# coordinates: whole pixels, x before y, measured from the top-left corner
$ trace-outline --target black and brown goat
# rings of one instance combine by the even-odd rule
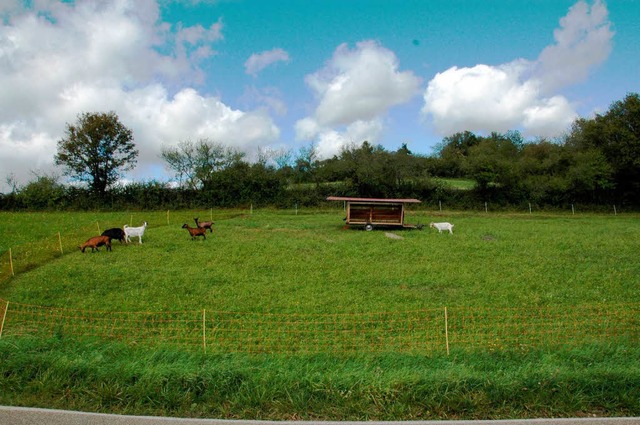
[[[91,248],[92,252],[95,250],[99,251],[98,247],[105,245],[108,252],[112,250],[111,245],[111,239],[107,236],[96,236],[89,239],[83,244],[79,247],[84,254],[86,248]]]
[[[205,236],[206,228],[202,227],[197,227],[195,228],[189,227],[186,223],[181,227],[187,229],[191,236],[192,240],[196,239],[197,236],[202,236],[204,240],[205,238],[206,240],[206,234]]]
[[[211,221],[199,222],[199,218],[194,218],[196,225],[199,228],[209,229],[209,230],[212,234],[212,225],[215,223]]]

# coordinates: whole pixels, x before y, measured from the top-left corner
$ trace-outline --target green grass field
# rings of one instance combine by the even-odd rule
[[[0,213],[1,298],[12,303],[80,312],[91,319],[114,313],[195,312],[193,340],[198,348],[200,312],[208,312],[205,327],[211,339],[222,332],[214,322],[231,313],[243,327],[255,325],[245,317],[285,317],[293,329],[284,340],[295,351],[242,351],[246,340],[228,346],[210,347],[208,352],[130,340],[116,331],[134,332],[111,322],[107,340],[64,333],[66,328],[54,326],[43,336],[25,326],[17,333],[10,317],[0,345],[1,403],[140,414],[266,419],[405,419],[492,418],[591,415],[640,415],[640,352],[637,347],[638,331],[640,220],[638,215],[505,214],[411,211],[406,221],[413,224],[447,220],[455,224],[453,236],[430,229],[362,231],[342,228],[342,209],[320,211],[290,210],[75,213]],[[392,349],[398,341],[369,350],[379,314],[403,315],[409,312],[440,311],[446,307],[451,314],[452,350]],[[490,326],[462,323],[455,316],[473,311],[493,321],[493,311],[517,311],[520,317],[534,316],[534,324],[570,320],[575,328],[584,314],[598,326],[620,317],[625,321],[626,331],[593,339],[567,338],[567,344],[521,344],[518,318],[503,324],[495,336]],[[344,316],[375,318],[355,330],[351,350],[340,351],[330,332],[318,334],[330,340],[306,351],[304,335],[315,331],[300,324]],[[105,228],[140,223],[150,222],[142,245],[114,243],[112,252],[81,253],[76,246]],[[181,223],[193,224],[194,216],[217,222],[206,240],[192,241]],[[471,344],[456,346],[455,328],[474,327],[490,336],[475,335]],[[430,329],[417,327],[411,315],[402,329],[426,336]],[[490,343],[489,338],[511,334],[510,343]],[[15,277],[10,277],[8,251],[11,247]],[[281,325],[269,325],[264,332],[283,332]],[[630,308],[631,314],[616,316],[614,312]],[[534,313],[554,311],[552,318]],[[387,231],[403,238],[389,238]],[[45,315],[41,324],[55,316]]]
[[[527,307],[589,303],[640,302],[640,293],[636,288],[640,265],[636,255],[640,247],[640,226],[637,216],[558,215],[554,216],[426,213],[414,212],[406,221],[427,224],[433,220],[449,220],[455,224],[454,235],[439,234],[434,229],[394,231],[404,239],[391,239],[382,231],[367,232],[342,229],[342,211],[295,214],[291,211],[256,211],[252,214],[226,211],[214,218],[216,230],[205,240],[192,241],[181,225],[185,222],[193,223],[193,213],[171,213],[167,226],[166,212],[151,214],[135,213],[133,223],[150,222],[142,245],[114,243],[112,252],[80,253],[76,246],[105,228],[130,222],[129,214],[60,214],[25,216],[0,215],[3,252],[13,245],[14,267],[37,262],[28,252],[21,257],[20,245],[48,235],[47,242],[36,249],[58,250],[57,232],[72,234],[62,255],[25,273],[20,273],[0,289],[0,296],[15,302],[80,309],[143,311],[203,309],[272,313],[319,313],[392,311],[439,307]],[[34,229],[33,219],[48,223]],[[197,214],[208,219],[209,211]]]
[[[474,188],[477,183],[473,180],[457,178],[436,178],[435,180],[442,183],[447,186],[460,190],[470,190]]]

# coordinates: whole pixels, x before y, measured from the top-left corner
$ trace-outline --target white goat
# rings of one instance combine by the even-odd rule
[[[131,243],[130,237],[133,236],[133,237],[137,236],[139,239],[139,243],[142,244],[142,237],[144,233],[148,223],[145,221],[141,227],[129,227],[126,223],[123,227],[125,235],[125,242],[129,243],[130,241]]]
[[[442,233],[443,230],[446,231],[448,230],[450,234],[454,234],[452,230],[454,226],[453,224],[446,222],[437,223],[431,222],[430,224],[430,228],[434,228],[438,229],[439,233]]]

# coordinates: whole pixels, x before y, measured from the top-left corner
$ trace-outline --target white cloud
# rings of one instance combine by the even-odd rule
[[[281,116],[286,116],[288,109],[286,103],[282,100],[283,94],[277,87],[266,87],[260,88],[253,86],[247,86],[243,94],[242,99],[243,103],[250,105],[258,105],[265,106],[276,115]]]
[[[479,65],[472,68],[452,68],[436,75],[430,82],[424,95],[425,101],[424,113],[432,114],[437,131],[443,134],[449,134],[459,128],[472,131],[481,130],[489,123],[495,131],[505,131],[520,123],[522,116],[522,110],[534,101],[537,89],[533,83],[521,83],[519,79],[524,64],[518,62],[498,67]]]
[[[222,38],[222,24],[219,20],[206,28],[201,26],[172,28],[169,24],[160,21],[158,4],[152,0],[117,0],[108,2],[87,1],[73,3],[51,2],[35,2],[31,8],[18,8],[15,4],[1,8],[0,37],[0,160],[3,174],[0,178],[0,190],[7,190],[3,177],[13,173],[22,184],[31,178],[30,170],[52,171],[57,142],[63,135],[67,123],[75,123],[78,113],[115,111],[123,124],[133,130],[136,145],[140,151],[138,166],[129,176],[135,177],[149,177],[145,172],[157,166],[162,145],[188,139],[207,137],[238,148],[254,147],[279,138],[279,130],[264,110],[244,111],[232,109],[216,97],[201,94],[189,87],[202,80],[201,60],[214,55],[213,44]],[[177,87],[176,94],[170,95],[168,87]]]
[[[431,118],[435,130],[442,135],[449,135],[455,132],[467,130],[477,132],[505,131],[511,129],[522,129],[526,135],[553,137],[567,130],[577,115],[571,101],[553,92],[558,89],[584,80],[589,70],[606,59],[611,49],[611,37],[606,7],[598,0],[591,8],[584,2],[577,3],[560,22],[561,28],[555,31],[555,44],[544,49],[536,61],[518,59],[500,66],[478,65],[468,68],[453,67],[436,75],[429,83],[424,93],[423,115]]]
[[[554,96],[550,98],[541,100],[525,109],[523,112],[523,126],[530,134],[542,137],[553,138],[569,128],[577,116],[572,106],[567,99],[561,96]]]
[[[608,11],[606,7],[600,0],[596,0],[591,7],[583,1],[576,3],[560,21],[560,28],[554,31],[555,44],[547,47],[539,55],[535,77],[541,81],[545,92],[583,81],[587,78],[589,70],[605,61],[611,52],[613,33],[608,16]]]
[[[267,67],[278,62],[288,62],[290,59],[288,53],[284,50],[280,48],[274,48],[274,49],[251,55],[245,63],[245,72],[250,75],[257,76],[257,74]]]
[[[320,158],[329,158],[339,153],[343,147],[354,145],[359,145],[366,140],[371,142],[379,140],[384,130],[382,122],[379,118],[369,121],[356,121],[345,128],[344,131],[338,131],[331,129],[325,129],[317,134],[317,152]]]
[[[297,138],[300,140],[311,140],[315,138],[322,130],[316,120],[310,117],[306,117],[306,118],[299,120],[295,123],[295,127]]]
[[[5,14],[13,13],[14,12],[21,9],[22,7],[22,3],[24,3],[20,0],[2,0],[4,1],[0,3],[0,17],[1,17]]]
[[[164,87],[156,85],[132,92],[125,99],[124,110],[128,111],[130,126],[141,139],[147,140],[151,143],[146,150],[148,156],[147,161],[152,162],[157,159],[158,152],[162,144],[173,143],[187,139],[209,138],[215,141],[242,149],[255,148],[262,143],[277,140],[279,136],[279,130],[264,111],[245,112],[228,107],[216,98],[202,96],[192,89],[183,89],[170,99]]]
[[[324,68],[306,77],[305,81],[313,91],[318,101],[313,115],[303,118],[296,123],[296,135],[299,140],[317,140],[318,150],[326,155],[337,153],[342,144],[365,141],[376,142],[383,132],[383,118],[390,108],[408,102],[420,89],[421,80],[409,71],[399,72],[399,63],[394,53],[373,41],[364,41],[356,44],[355,49],[350,49],[346,43],[338,46],[331,59]]]

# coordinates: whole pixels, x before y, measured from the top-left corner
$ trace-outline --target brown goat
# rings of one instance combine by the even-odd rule
[[[202,236],[204,240],[205,238],[206,240],[206,234],[205,236],[206,228],[202,227],[193,228],[189,227],[186,223],[181,227],[187,229],[191,236],[192,240],[193,240],[198,236]]]
[[[86,248],[90,247],[93,253],[94,249],[99,252],[98,247],[105,245],[108,252],[112,250],[111,245],[111,239],[107,236],[96,236],[89,239],[83,244],[79,247],[84,254]]]
[[[211,221],[200,222],[199,223],[198,218],[194,218],[194,220],[196,224],[197,227],[202,228],[209,229],[209,230],[212,234],[212,225],[215,223]]]

